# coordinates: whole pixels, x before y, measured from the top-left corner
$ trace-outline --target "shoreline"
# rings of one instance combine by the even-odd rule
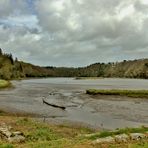
[[[91,95],[100,95],[115,96],[125,96],[133,98],[143,98],[148,99],[148,90],[133,90],[127,89],[129,90],[125,89],[127,90],[119,89],[105,89],[107,90],[103,89],[87,89],[86,92],[86,94]]]
[[[59,125],[49,123],[43,123],[30,118],[22,117],[19,118],[15,117],[4,117],[0,116],[0,125],[1,129],[2,129],[0,134],[4,135],[1,139],[0,143],[0,147],[20,147],[24,148],[29,147],[59,147],[59,144],[61,148],[68,147],[85,147],[92,148],[100,146],[98,147],[123,147],[123,146],[127,147],[131,146],[133,147],[141,145],[141,146],[145,145],[145,147],[148,146],[148,142],[147,138],[148,136],[147,131],[148,133],[148,127],[143,126],[138,128],[125,128],[113,130],[102,130],[104,131],[97,130],[93,130],[86,127],[76,126],[63,124]],[[9,141],[9,137],[3,137],[7,134],[5,131],[8,131],[10,133],[21,133],[21,136],[24,136],[23,141],[15,139],[14,140],[13,142]],[[6,130],[3,132],[3,128],[4,129]],[[18,137],[20,136],[15,136]]]
[[[0,79],[0,90],[3,89],[11,87],[12,85],[10,81]]]
[[[7,111],[0,109],[0,119],[1,117],[8,118],[27,118],[33,120],[34,122],[38,122],[44,124],[58,126],[64,126],[78,128],[85,128],[89,129],[93,131],[99,131],[108,130],[110,129],[105,129],[100,127],[96,127],[82,122],[66,120],[60,120],[55,118],[59,118],[58,116],[44,117],[44,115],[41,115],[28,113],[16,111],[14,113],[14,110]]]

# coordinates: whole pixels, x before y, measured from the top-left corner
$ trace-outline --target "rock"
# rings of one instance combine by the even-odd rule
[[[116,135],[115,137],[115,141],[120,143],[121,142],[126,142],[130,139],[128,135],[124,134],[119,134],[121,135]]]
[[[13,143],[21,143],[25,141],[25,137],[20,135],[17,135],[13,137],[9,137],[8,140],[7,138],[8,142]]]
[[[13,134],[7,129],[9,128],[6,127],[1,127],[0,129],[0,133],[4,136],[8,138]]]
[[[93,144],[106,143],[114,143],[115,141],[116,140],[112,137],[110,136],[108,137],[102,138],[96,139],[98,140],[93,141]]]
[[[25,141],[25,137],[24,137],[22,132],[18,131],[14,132],[9,131],[11,128],[8,126],[2,126],[4,127],[0,127],[0,137],[1,137],[8,141],[9,142],[13,143],[17,143],[24,142]]]
[[[146,135],[141,133],[131,133],[130,136],[132,140],[138,140],[146,138]]]
[[[23,137],[24,134],[22,132],[18,131],[14,132],[12,132],[13,137],[14,136],[18,135],[22,135]]]
[[[98,135],[98,133],[87,134],[83,135],[84,137],[89,138],[90,137]],[[81,135],[82,136],[82,135]]]

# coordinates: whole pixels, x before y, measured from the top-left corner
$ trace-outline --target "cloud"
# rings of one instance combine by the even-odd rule
[[[27,0],[22,1],[24,0],[0,0],[0,17],[3,18],[7,17],[8,16],[20,14],[29,14],[31,10],[29,9],[28,5]]]
[[[1,48],[5,48],[7,52],[11,52],[21,59],[35,64],[44,65],[69,66],[83,66],[95,62],[107,62],[127,59],[144,58],[148,57],[148,32],[147,28],[148,24],[148,4],[147,0],[128,0],[124,1],[116,0],[54,0],[35,0],[31,2],[30,0],[23,1],[15,0],[0,0],[0,34],[1,32],[0,43]]]

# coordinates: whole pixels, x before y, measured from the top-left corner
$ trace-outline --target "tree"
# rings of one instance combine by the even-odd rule
[[[0,47],[0,55],[4,54],[2,53],[2,49]]]
[[[17,56],[15,59],[15,62],[18,62]]]
[[[14,62],[12,54],[10,53],[8,56],[9,60],[10,58],[11,64],[14,64]]]

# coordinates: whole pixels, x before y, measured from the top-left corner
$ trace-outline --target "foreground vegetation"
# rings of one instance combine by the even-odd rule
[[[5,124],[10,125],[17,131],[22,131],[24,134],[26,138],[25,142],[21,143],[14,143],[16,144],[7,143],[6,141],[2,140],[0,140],[0,147],[4,146],[5,148],[10,146],[12,147],[31,148],[47,148],[51,147],[52,148],[56,148],[75,147],[88,147],[90,140],[79,137],[78,135],[87,134],[93,132],[89,129],[80,127],[72,127],[64,125],[57,125],[42,123],[35,121],[32,120],[34,119],[25,118],[27,117],[21,118],[22,117],[19,118],[7,116],[0,116],[0,123],[7,123]]]
[[[143,133],[148,132],[148,127],[141,126],[143,127],[135,128],[130,128],[118,129],[114,131],[106,131],[108,130],[104,131],[103,131],[99,133],[93,134],[93,135],[89,137],[89,139],[94,140],[98,138],[102,138],[110,136],[114,136],[122,134],[126,134],[129,135],[131,133]]]
[[[109,131],[97,132],[96,131],[94,135],[94,131],[87,128],[79,127],[74,127],[66,125],[57,125],[42,123],[35,121],[32,119],[24,117],[20,117],[4,116],[0,116],[0,124],[5,123],[8,125],[12,126],[13,129],[23,132],[26,138],[25,142],[21,143],[9,143],[4,140],[0,139],[0,147],[3,148],[18,148],[16,147],[23,148],[67,148],[71,147],[76,148],[106,148],[112,147],[117,148],[119,147],[124,148],[130,147],[131,148],[136,148],[134,147],[140,148],[144,147],[146,148],[148,146],[148,142],[147,140],[137,141],[130,141],[127,143],[123,143],[101,144],[91,144],[93,143],[91,142],[100,137],[104,137],[116,135],[123,133],[138,132],[142,133],[148,131],[148,128],[144,127],[138,128],[133,128],[131,129],[129,128],[117,130],[114,132]],[[87,137],[84,135],[92,134],[93,132],[93,136]]]
[[[11,86],[11,83],[8,81],[4,80],[0,80],[0,89],[5,88]]]
[[[114,95],[125,96],[137,98],[148,98],[148,90],[119,90],[121,89],[115,90],[116,89],[110,90],[101,90],[93,89],[90,89],[86,90],[86,93],[92,95]]]

